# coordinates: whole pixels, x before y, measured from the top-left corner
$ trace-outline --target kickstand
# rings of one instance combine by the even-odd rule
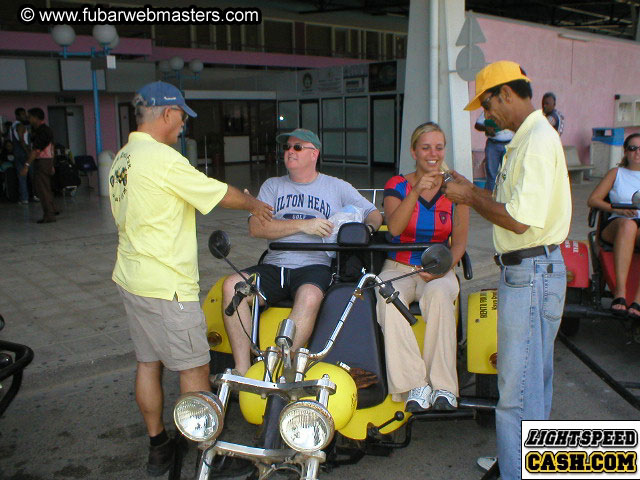
[[[492,480],[497,479],[500,477],[500,473],[498,461],[496,461],[483,476],[480,480]]]

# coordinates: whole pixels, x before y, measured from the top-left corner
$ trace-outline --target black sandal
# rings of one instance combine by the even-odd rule
[[[640,305],[636,302],[634,302],[628,307],[627,312],[627,316],[632,320],[640,320],[640,314],[635,314],[631,312],[630,311],[631,308],[640,312]]]
[[[623,297],[617,297],[611,302],[610,311],[615,315],[620,317],[624,317],[627,316],[627,312],[628,310],[626,302],[626,299]],[[613,307],[617,305],[623,305],[625,309],[614,309]]]

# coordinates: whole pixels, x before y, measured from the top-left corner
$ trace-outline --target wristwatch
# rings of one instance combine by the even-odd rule
[[[371,236],[375,231],[375,228],[370,224],[366,224],[367,227],[369,228]]]

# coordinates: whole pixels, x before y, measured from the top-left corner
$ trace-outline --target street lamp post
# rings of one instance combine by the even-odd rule
[[[101,50],[97,50],[93,46],[89,52],[69,52],[68,47],[72,44],[75,39],[75,32],[71,26],[67,25],[57,25],[52,30],[51,34],[55,42],[62,47],[62,51],[58,52],[63,58],[74,57],[88,57],[92,58],[101,57],[107,57],[110,51],[117,46],[119,39],[116,28],[111,25],[97,25],[93,27],[92,35],[100,45]],[[96,162],[102,150],[102,140],[100,122],[100,113],[97,76],[96,70],[92,65],[92,83],[94,110],[96,153]]]
[[[183,78],[198,80],[199,74],[204,68],[202,61],[195,59],[191,60],[188,65],[189,69],[192,73],[188,74],[183,73],[184,61],[181,57],[175,56],[168,60],[163,60],[158,63],[158,69],[163,75],[163,80],[172,79],[176,79],[178,84],[178,88],[184,97],[184,92],[182,86],[182,82]],[[186,155],[185,127],[181,131],[181,151],[182,155]]]

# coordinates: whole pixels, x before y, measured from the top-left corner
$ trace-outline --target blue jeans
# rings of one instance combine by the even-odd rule
[[[502,480],[521,480],[521,420],[548,420],[551,410],[553,387],[553,365],[554,343],[561,319],[564,305],[566,289],[566,271],[560,248],[546,255],[524,259],[520,265],[502,267],[498,293],[498,385],[500,397],[496,412],[497,447]]]
[[[485,158],[486,180],[485,188],[490,191],[493,191],[496,177],[500,168],[501,163],[506,150],[506,146],[508,142],[498,142],[491,139],[487,138],[485,149]]]

